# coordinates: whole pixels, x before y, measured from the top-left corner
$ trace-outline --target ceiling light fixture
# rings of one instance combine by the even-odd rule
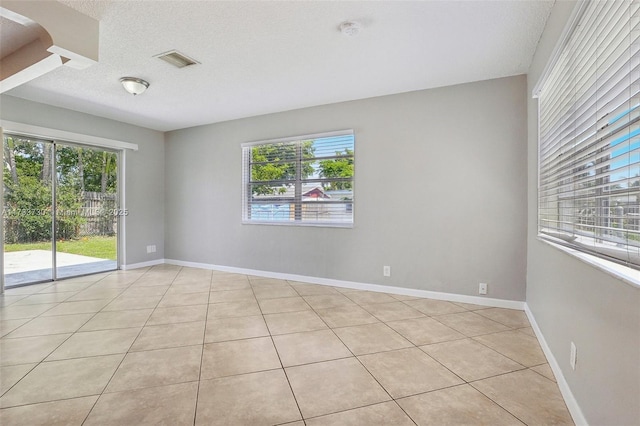
[[[342,34],[346,36],[353,37],[358,35],[362,27],[360,23],[355,21],[346,21],[342,23],[341,23],[339,27],[340,30]]]
[[[147,81],[137,78],[131,77],[124,77],[120,79],[120,81],[126,91],[135,96],[140,94],[144,92],[150,85]]]

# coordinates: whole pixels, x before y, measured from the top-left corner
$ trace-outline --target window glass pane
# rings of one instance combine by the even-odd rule
[[[244,205],[243,212],[243,221],[248,222],[292,223],[305,225],[314,224],[343,226],[353,224],[354,177],[354,137],[352,131],[316,137],[304,137],[293,141],[247,144],[243,146],[244,169],[243,194]]]

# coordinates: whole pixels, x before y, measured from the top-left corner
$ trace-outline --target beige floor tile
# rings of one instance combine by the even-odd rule
[[[185,306],[203,304],[208,304],[209,300],[209,292],[187,293],[181,293],[171,294],[167,293],[162,299],[158,305],[159,308],[181,306]]]
[[[528,367],[543,364],[547,362],[546,358],[536,338],[517,331],[510,331],[499,333],[476,337],[476,340],[519,363]]]
[[[4,294],[0,294],[0,308],[4,308],[16,303],[17,302],[27,297],[30,297],[27,295],[19,295],[11,296]]]
[[[227,426],[275,425],[300,420],[301,416],[284,373],[282,369],[200,381],[196,418],[196,425]]]
[[[283,365],[285,367],[311,363],[325,361],[353,356],[346,346],[339,340],[331,330],[320,330],[317,331],[274,336],[273,340]]]
[[[463,425],[479,425],[494,426],[505,425],[522,426],[521,422],[485,396],[467,384],[396,400],[405,411],[419,426],[426,425],[458,426]]]
[[[543,364],[538,366],[532,367],[530,369],[555,382],[556,382],[556,379],[554,374],[549,364]]]
[[[203,280],[181,282],[177,280],[168,288],[167,294],[179,294],[196,293],[209,292],[211,285],[209,281],[201,281]]]
[[[190,306],[185,306],[162,308],[156,308],[146,324],[148,325],[157,325],[183,322],[206,321],[208,305],[188,305]]]
[[[280,298],[284,298],[299,297],[298,293],[291,287],[287,285],[285,287],[284,285],[280,286],[253,286],[253,289],[256,299],[260,300]]]
[[[68,315],[49,317],[39,317],[31,320],[6,336],[8,338],[35,336],[44,335],[57,334],[72,333],[76,331],[84,324],[92,318],[94,314],[74,314]]]
[[[92,282],[81,282],[70,280],[63,280],[61,281],[57,281],[53,284],[39,291],[38,294],[52,293],[61,292],[77,292],[87,288],[95,284]]]
[[[314,309],[320,309],[355,304],[353,301],[341,294],[322,294],[316,295],[304,296],[304,298],[309,305]]]
[[[470,339],[465,339],[448,342],[433,344],[419,347],[424,351],[466,381],[472,381],[505,373],[523,369],[523,366],[487,347]]]
[[[326,322],[329,327],[333,328],[351,326],[376,323],[380,321],[361,307],[355,304],[349,304],[349,305],[320,309],[316,309],[316,311],[321,318]]]
[[[395,302],[391,303],[383,303],[368,305],[362,305],[363,308],[380,320],[385,322],[424,317],[424,314],[401,302]]]
[[[249,278],[247,275],[227,272],[217,271],[212,271],[212,282],[240,281],[244,281],[249,282]]]
[[[144,326],[154,309],[140,309],[138,310],[130,310],[106,312],[99,312],[80,329],[80,331],[90,331],[112,329],[127,328],[140,327]]]
[[[250,279],[252,287],[273,287],[271,288],[278,287],[289,287],[288,281],[279,279],[261,277],[257,279]]]
[[[399,350],[360,356],[358,357],[364,365],[393,398],[399,398],[443,388],[463,383],[463,381],[416,347]]]
[[[536,337],[536,335],[532,327],[524,327],[526,328],[521,328],[516,331],[518,331],[527,334],[531,336]]]
[[[152,276],[151,275],[147,276],[146,274],[134,282],[132,286],[138,287],[155,286],[167,286],[171,285],[174,280],[174,277],[168,276],[169,277],[164,277],[156,275]]]
[[[376,404],[364,407],[318,417],[306,420],[306,426],[356,426],[360,425],[375,426],[386,426],[390,425],[397,426],[415,426],[414,422],[402,411],[394,401]]]
[[[164,296],[170,286],[166,285],[164,286],[157,286],[135,287],[131,287],[121,293],[120,298],[143,298],[151,296]]]
[[[459,302],[451,302],[453,303],[464,308],[469,311],[475,311],[484,309],[488,309],[491,307],[480,305],[467,303]]]
[[[202,345],[128,353],[115,373],[105,391],[109,393],[158,386],[195,381],[199,379],[202,349]]]
[[[271,334],[274,335],[310,331],[324,329],[328,328],[321,318],[314,311],[303,311],[299,312],[263,315]]]
[[[412,344],[386,325],[381,323],[373,324],[333,329],[343,342],[355,355],[359,355],[405,348],[414,346]]]
[[[104,288],[97,286],[92,286],[79,292],[74,296],[71,297],[67,300],[72,301],[99,300],[103,299],[107,300],[111,300],[115,298],[124,291],[123,289],[117,288]]]
[[[0,395],[4,394],[8,390],[27,374],[30,371],[38,364],[33,363],[31,364],[25,364],[0,367]]]
[[[59,304],[55,307],[42,314],[42,316],[54,316],[87,313],[96,313],[105,307],[111,301],[107,300],[91,300],[87,301],[64,302]],[[42,306],[41,304],[36,306]]]
[[[205,343],[217,342],[242,339],[269,336],[269,331],[262,316],[257,316],[237,317],[214,319],[206,323],[205,338]]]
[[[130,274],[134,271],[126,271],[126,274],[112,274],[98,281],[98,285],[105,287],[127,287],[134,283],[137,279],[141,278],[139,274]]]
[[[77,292],[57,292],[55,293],[48,293],[36,294],[25,297],[20,297],[20,300],[16,301],[15,304],[16,306],[37,304],[48,304],[59,303],[69,299],[77,294]]]
[[[126,297],[124,298],[120,297],[114,300],[110,303],[102,310],[103,312],[116,311],[130,310],[141,309],[151,309],[156,307],[161,300],[162,296],[147,296],[145,297],[130,297],[132,298]]]
[[[526,424],[534,424],[573,425],[573,422],[556,384],[550,380],[530,370],[523,370],[475,382],[471,385],[515,416]]]
[[[421,299],[417,300],[411,300],[403,302],[417,310],[429,316],[435,316],[455,313],[466,312],[466,309],[451,302],[439,300],[427,299]]]
[[[97,331],[79,332],[74,334],[46,358],[47,361],[103,355],[126,353],[140,332],[141,328],[128,328],[126,329],[104,330]]]
[[[140,334],[131,347],[129,351],[142,351],[156,349],[203,344],[204,336],[205,321],[196,321],[198,322],[179,323],[149,326],[145,326]]]
[[[486,317],[500,323],[512,328],[520,328],[529,327],[530,325],[529,321],[524,311],[512,309],[495,308],[486,309],[477,311],[478,314]]]
[[[397,301],[390,295],[385,293],[366,291],[361,292],[350,292],[343,294],[354,302],[360,305],[365,305],[383,303],[389,303]]]
[[[437,316],[437,320],[452,328],[468,337],[508,330],[509,328],[492,320],[486,318],[474,312],[466,312],[462,313],[457,313]]]
[[[417,318],[413,319],[387,322],[387,325],[396,331],[415,345],[419,345],[435,343],[465,338],[465,336],[454,330],[431,318]]]
[[[70,334],[58,334],[54,335],[38,336],[10,339],[6,338],[0,339],[0,365],[5,366],[40,362],[72,335]]]
[[[332,295],[338,294],[338,292],[333,288],[329,286],[314,284],[303,283],[295,282],[291,282],[290,285],[300,296],[321,295],[325,294]]]
[[[256,300],[252,289],[245,289],[243,290],[236,290],[214,291],[211,292],[209,298],[209,303],[216,303],[236,301],[245,300]]]
[[[359,362],[354,358],[342,359],[293,367],[289,367],[285,369],[295,396],[304,418],[314,417],[391,400],[389,396]]]
[[[100,398],[83,426],[124,425],[193,425],[198,387],[198,382],[191,382],[143,389],[103,394]]]
[[[175,274],[155,274],[151,272],[147,272],[147,273],[137,279],[134,285],[144,287],[148,286],[161,285],[170,285],[175,278]]]
[[[357,288],[343,287],[333,287],[335,290],[341,294],[347,293],[350,292],[361,292],[364,290],[355,289]]]
[[[201,379],[209,379],[281,368],[281,364],[270,336],[261,338],[247,339],[205,344],[203,355]]]
[[[241,301],[224,302],[211,304],[208,313],[208,320],[219,318],[234,317],[251,316],[260,315],[261,313],[258,303],[254,300],[239,300]]]
[[[40,363],[18,383],[0,398],[0,407],[4,408],[14,406],[28,404],[100,394],[104,389],[116,369],[120,363],[124,355],[102,356]]]
[[[4,409],[0,411],[0,421],[3,426],[22,426],[26,424],[30,426],[65,426],[82,425],[83,422],[98,398],[97,396],[89,396],[85,397],[28,405]]]
[[[396,294],[391,294],[392,297],[400,301],[413,300],[417,300],[422,298],[420,297],[406,295]]]
[[[12,288],[8,288],[5,290],[5,294],[10,296],[15,295],[25,295],[34,294],[39,292],[47,288],[51,287],[51,283],[43,283],[45,284],[40,284],[18,287]]]
[[[212,282],[210,289],[212,291],[222,291],[245,290],[251,290],[251,287],[247,279],[235,279],[227,281],[216,281],[215,278]]]
[[[53,304],[46,304],[24,305],[21,306],[13,304],[7,307],[0,309],[0,320],[4,321],[9,320],[34,318],[35,317],[53,309],[56,309],[59,305],[55,303]]]
[[[275,298],[258,300],[260,308],[263,314],[270,314],[277,313],[294,312],[307,310],[311,310],[311,307],[305,302],[303,298],[298,296],[298,297]]]
[[[0,321],[0,338],[10,333],[19,327],[31,320],[30,318],[25,318],[21,319],[8,320]]]

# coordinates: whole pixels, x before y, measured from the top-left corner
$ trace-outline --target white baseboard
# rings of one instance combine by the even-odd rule
[[[124,270],[129,270],[141,268],[146,267],[154,266],[166,263],[165,259],[158,259],[150,261],[137,263],[124,265],[121,265],[121,269]]]
[[[555,376],[558,386],[575,424],[579,426],[588,426],[586,419],[565,378],[556,359],[550,349],[537,323],[533,314],[527,304],[525,302],[524,310],[535,333],[551,368]]]
[[[382,285],[339,280],[291,274],[224,266],[170,259],[165,259],[166,263],[174,265],[212,270],[286,280],[337,287],[371,291],[435,299],[456,302],[475,304],[485,306],[524,310],[525,302],[456,294],[398,287]]]

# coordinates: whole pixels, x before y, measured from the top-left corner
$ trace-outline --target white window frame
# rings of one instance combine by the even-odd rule
[[[353,129],[335,131],[287,137],[243,143],[241,146],[242,150],[242,224],[287,226],[320,227],[353,228],[355,221],[355,137]],[[250,160],[251,158],[250,149],[256,146],[283,143],[294,143],[309,140],[335,137],[339,136],[352,136],[354,140],[354,151],[353,155],[354,173],[351,179],[352,195],[350,202],[345,204],[351,204],[351,220],[345,220],[333,221],[329,220],[321,221],[306,221],[301,219],[296,212],[296,220],[274,220],[254,219],[250,218],[249,212],[251,208],[251,179]],[[300,199],[299,189],[305,181],[297,170],[296,177],[293,183],[298,189],[294,201],[290,204],[294,204],[297,212],[301,211],[305,202]],[[315,181],[319,181],[319,179],[309,179]],[[324,157],[316,157],[320,160]]]

